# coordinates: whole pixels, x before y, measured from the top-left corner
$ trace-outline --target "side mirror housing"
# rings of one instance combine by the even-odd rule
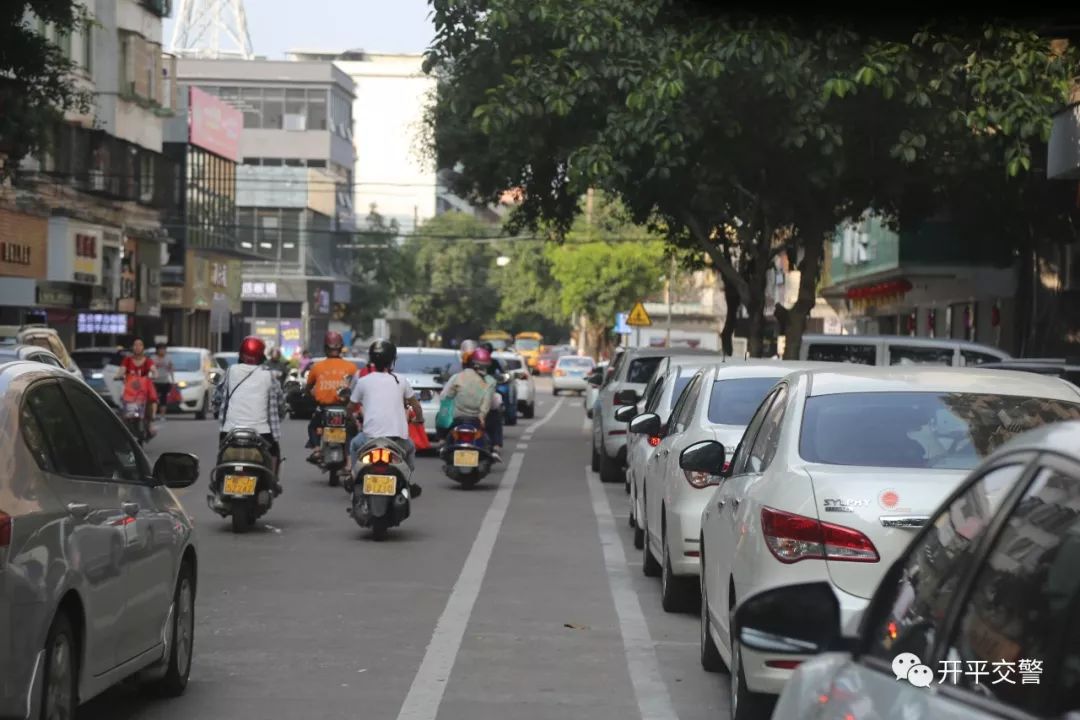
[[[196,482],[199,476],[199,461],[197,456],[191,453],[173,452],[164,452],[158,457],[153,469],[153,477],[155,482],[170,488],[183,488],[188,487]]]
[[[679,462],[681,469],[692,472],[699,472],[718,476],[722,474],[726,457],[726,450],[722,444],[713,440],[708,440],[693,444],[685,448],[680,455]]]
[[[839,603],[829,583],[817,582],[777,587],[754,595],[739,604],[734,615],[734,636],[746,647],[755,651],[776,654],[808,655],[834,650],[849,649],[841,638]]]
[[[656,436],[660,434],[661,428],[661,424],[660,417],[655,413],[645,413],[632,419],[629,425],[629,432],[636,434],[642,434],[650,436]]]
[[[208,376],[208,381],[210,384],[215,386],[220,385],[224,378],[224,372],[218,368],[214,368],[209,371]]]
[[[620,405],[636,405],[640,398],[639,394],[634,389],[625,389],[617,392],[614,397],[615,404]]]
[[[620,422],[630,422],[637,414],[637,410],[636,406],[621,406],[616,411],[614,415],[615,419]]]

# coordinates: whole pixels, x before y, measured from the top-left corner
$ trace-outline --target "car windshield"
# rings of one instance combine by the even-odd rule
[[[399,353],[394,366],[395,372],[405,374],[416,374],[437,375],[444,372],[452,373],[461,368],[457,353],[413,353]]]
[[[167,353],[173,364],[174,371],[179,372],[199,372],[202,368],[200,353],[189,351],[175,351],[171,350]]]
[[[1047,423],[1080,418],[1080,404],[1049,399],[992,394],[914,392],[837,393],[807,399],[801,430],[800,453],[805,460],[815,463],[880,467],[969,469],[1012,437]]]
[[[100,369],[110,364],[114,365],[118,365],[122,362],[122,357],[119,353],[109,350],[76,350],[71,353],[72,357],[80,368],[85,370]]]
[[[636,358],[631,361],[627,370],[626,382],[633,384],[647,384],[661,361],[661,357]]]
[[[523,338],[515,340],[515,345],[519,350],[532,351],[538,349],[540,346],[540,341],[535,339],[525,339]]]
[[[227,369],[238,362],[238,354],[231,354],[227,355],[220,355],[215,358],[218,365],[224,369]]]
[[[716,424],[745,426],[749,424],[750,420],[768,392],[777,383],[778,377],[758,377],[756,378],[731,378],[714,381],[709,403],[708,416],[710,423]]]
[[[563,368],[584,369],[591,369],[593,366],[592,358],[571,356],[564,356],[558,360],[558,366]]]

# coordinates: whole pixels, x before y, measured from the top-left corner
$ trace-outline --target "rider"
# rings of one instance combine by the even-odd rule
[[[487,431],[491,438],[494,452],[498,454],[501,450],[504,442],[503,433],[504,408],[493,406],[489,411],[486,421]],[[479,345],[490,353],[492,359],[488,371],[489,375],[495,380],[497,393],[498,376],[502,373],[502,366],[494,355],[493,345],[489,342],[485,342]],[[503,401],[500,395],[499,402]]]
[[[485,421],[490,411],[495,391],[494,379],[487,374],[492,359],[489,351],[481,347],[471,352],[466,363],[467,367],[453,376],[442,390],[442,398],[455,398],[454,410],[455,412],[454,425],[470,422],[477,423],[481,428],[485,428]],[[494,456],[501,460],[497,453],[492,452]]]
[[[283,357],[281,349],[278,345],[271,349],[269,358],[266,363],[267,367],[276,374],[280,384],[283,386],[289,374],[289,363]]]
[[[318,464],[320,457],[318,430],[323,421],[323,407],[342,406],[344,402],[338,395],[340,389],[348,387],[357,369],[353,363],[343,359],[341,355],[344,342],[342,335],[335,331],[329,331],[325,334],[324,345],[327,358],[314,364],[308,372],[306,386],[318,406],[308,426],[308,442],[306,447],[314,449],[306,461]],[[350,424],[349,435],[355,434],[355,428]]]
[[[229,367],[215,392],[214,405],[218,410],[220,417],[219,449],[230,431],[239,428],[248,428],[257,432],[269,445],[275,461],[274,474],[277,479],[280,462],[280,421],[284,411],[284,397],[281,388],[270,369],[265,363],[265,342],[258,337],[248,336],[240,344],[238,362]],[[279,481],[274,489],[275,495],[280,495],[282,491]]]
[[[116,379],[126,382],[131,377],[151,378],[154,372],[155,365],[152,359],[145,354],[145,344],[141,338],[137,337],[132,341],[132,354],[124,358]],[[147,414],[148,432],[152,437],[154,433],[152,422],[156,415],[159,398],[156,390],[152,384],[148,384],[147,392],[149,408]]]
[[[360,450],[369,439],[387,438],[400,445],[405,452],[406,463],[414,470],[415,446],[409,437],[407,409],[412,411],[412,422],[423,424],[423,410],[411,386],[405,378],[400,378],[392,372],[397,353],[396,345],[388,341],[378,340],[370,346],[368,367],[374,369],[356,381],[350,398],[354,406],[360,406],[363,417],[363,429],[351,442],[349,450],[354,467]]]
[[[175,381],[174,366],[171,358],[167,353],[167,343],[160,342],[156,344],[155,354],[152,359],[153,364],[149,374],[153,380],[162,416],[166,413],[169,393]]]

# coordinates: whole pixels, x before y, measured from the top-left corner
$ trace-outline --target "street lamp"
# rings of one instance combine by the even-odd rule
[[[511,262],[511,258],[504,255],[502,255],[496,258],[496,263],[498,267],[505,267]]]

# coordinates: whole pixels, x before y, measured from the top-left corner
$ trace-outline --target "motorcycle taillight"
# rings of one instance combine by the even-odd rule
[[[344,413],[334,413],[328,415],[326,422],[326,426],[336,427],[345,426],[345,417]]]
[[[480,435],[479,431],[472,428],[462,428],[452,430],[452,435],[455,440],[461,442],[474,442]]]

